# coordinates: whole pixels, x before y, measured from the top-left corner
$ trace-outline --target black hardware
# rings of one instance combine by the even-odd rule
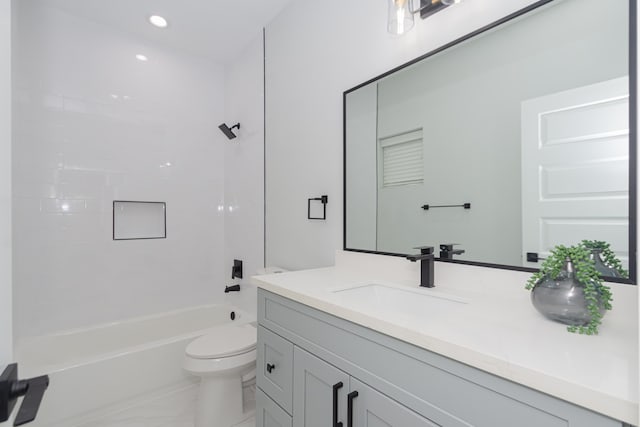
[[[527,252],[526,255],[526,261],[529,262],[538,262],[547,258],[542,257],[539,257],[538,253],[531,252]]]
[[[237,137],[237,135],[233,133],[233,129],[240,129],[240,123],[237,123],[231,127],[227,126],[224,122],[223,124],[219,125],[219,129],[231,140]]]
[[[454,251],[453,246],[458,245],[460,244],[454,243],[449,243],[447,244],[440,244],[440,254],[439,258],[442,260],[448,260],[453,259],[453,255],[459,255],[465,253],[465,250],[459,249],[455,250]]]
[[[236,317],[236,314],[233,310],[230,314],[230,318],[233,322],[234,321]]]
[[[339,382],[333,385],[333,427],[342,427],[343,423],[338,421],[338,390],[343,387],[343,382]]]
[[[353,400],[359,395],[358,391],[353,391],[347,395],[348,399],[348,409],[347,407],[348,414],[347,423],[347,427],[353,427]]]
[[[326,195],[322,195],[321,197],[315,198],[309,198],[308,201],[308,219],[315,220],[326,220],[326,206],[328,202],[328,196]],[[321,217],[312,217],[311,214],[311,202],[313,201],[320,201],[323,205],[323,216]]]
[[[417,255],[409,255],[405,257],[412,262],[421,261],[421,273],[420,286],[430,288],[435,287],[434,282],[434,248],[430,246],[415,247],[414,249],[418,249],[422,252]]]
[[[225,286],[225,293],[234,292],[239,292],[240,290],[240,286],[238,283],[237,285],[227,286]]]
[[[238,278],[242,279],[243,277],[243,264],[242,260],[238,260],[234,259],[234,263],[232,269],[231,278],[234,279],[234,278]]]
[[[18,380],[18,369],[17,364],[9,364],[0,377],[0,423],[7,420],[12,412],[18,397],[25,396],[14,422],[14,426],[19,426],[35,420],[41,402],[45,392],[49,384],[49,377],[46,375],[24,380]]]
[[[267,363],[266,368],[268,373],[273,373],[271,372],[275,369],[275,365],[273,364]]]
[[[443,208],[458,207],[462,207],[465,209],[471,209],[471,203],[467,203],[456,205],[432,205],[426,204],[420,207],[424,210],[428,210],[434,208]]]
[[[19,426],[34,421],[38,412],[42,400],[45,392],[49,384],[49,377],[46,375],[27,380],[27,390],[19,411],[14,422],[14,426]]]

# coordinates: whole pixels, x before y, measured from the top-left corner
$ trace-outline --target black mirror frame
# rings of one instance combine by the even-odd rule
[[[628,60],[629,74],[629,228],[628,244],[629,256],[629,279],[607,277],[605,281],[636,285],[637,281],[637,146],[637,115],[638,111],[637,98],[637,5],[635,0],[629,0],[629,55]],[[348,94],[425,59],[448,49],[541,7],[556,0],[540,0],[534,3],[485,26],[444,45],[343,92],[343,250],[347,251],[404,257],[408,254],[403,254],[347,248],[347,185],[346,181],[347,173],[347,154],[346,103]],[[509,270],[528,272],[538,272],[536,268],[479,262],[454,259],[445,262]]]

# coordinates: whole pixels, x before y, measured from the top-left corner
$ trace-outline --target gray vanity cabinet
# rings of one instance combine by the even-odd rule
[[[438,427],[438,425],[408,409],[374,389],[352,377],[350,380],[350,394],[357,393],[351,400],[353,407],[353,427]]]
[[[257,380],[258,386],[269,396],[275,401],[288,413],[292,413],[292,389],[293,344],[283,338],[263,327],[259,327],[258,331],[257,354],[257,365],[258,369]]]
[[[292,418],[263,392],[259,388],[256,391],[256,427],[292,427]]]
[[[293,427],[329,427],[339,422],[348,427],[439,427],[433,423],[324,361],[297,347],[294,352],[294,406]]]
[[[258,295],[258,314],[257,419],[259,427],[336,427],[342,421],[342,427],[513,427],[622,427],[624,423],[480,370],[272,293],[260,289]],[[352,422],[349,422],[349,405],[352,410]]]
[[[295,390],[293,398],[293,427],[331,427],[341,419],[346,426],[346,396],[349,391],[349,375],[320,359],[301,349],[296,346],[294,353],[293,377],[294,381],[293,389]]]

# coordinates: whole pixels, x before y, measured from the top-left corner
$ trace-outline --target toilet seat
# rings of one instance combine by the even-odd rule
[[[198,338],[188,345],[185,351],[184,363],[183,368],[191,374],[201,376],[227,376],[240,375],[255,366],[256,354],[257,329],[253,325],[248,324],[240,326],[230,325],[221,326]]]
[[[210,332],[196,339],[187,346],[185,352],[187,357],[198,359],[217,359],[237,356],[251,351],[256,348],[257,336],[257,329],[251,325],[235,326],[234,324],[217,328]]]

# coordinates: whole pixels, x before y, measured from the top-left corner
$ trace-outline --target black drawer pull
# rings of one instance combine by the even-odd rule
[[[353,427],[353,401],[359,394],[357,391],[353,391],[347,395],[348,399],[348,412],[347,427]]]
[[[266,368],[268,373],[273,373],[271,372],[275,369],[275,365],[273,364],[267,363]]]
[[[343,382],[339,382],[333,385],[333,427],[342,427],[343,423],[338,421],[338,390],[343,387]]]

